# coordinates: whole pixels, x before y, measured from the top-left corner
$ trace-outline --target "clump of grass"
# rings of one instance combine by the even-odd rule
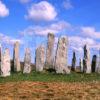
[[[48,73],[44,72],[42,73],[34,71],[33,71],[29,74],[23,74],[22,72],[16,73],[12,73],[11,76],[3,78],[4,77],[0,77],[0,83],[5,82],[11,82],[26,81],[33,81],[48,82],[89,82],[96,81],[100,81],[100,74],[94,73],[90,74],[78,73],[72,72],[71,74],[65,75],[53,73],[49,73],[48,71]]]

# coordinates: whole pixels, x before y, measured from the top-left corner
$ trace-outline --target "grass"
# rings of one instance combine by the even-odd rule
[[[52,73],[45,73],[47,72],[43,73],[33,71],[29,74],[23,74],[22,72],[16,73],[12,73],[11,76],[3,78],[4,77],[0,77],[0,83],[12,82],[27,81],[33,81],[48,82],[87,82],[100,81],[100,74],[94,73],[90,74],[78,73],[72,72],[71,74],[67,75],[58,74]]]

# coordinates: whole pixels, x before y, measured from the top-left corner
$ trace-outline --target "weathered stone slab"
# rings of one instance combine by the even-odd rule
[[[1,43],[0,45],[0,63],[1,61]]]
[[[92,72],[95,72],[96,68],[96,62],[97,56],[95,55],[93,55],[92,62]]]
[[[14,52],[13,56],[14,64],[14,71],[18,72],[21,71],[20,63],[19,50],[19,42],[17,41],[14,45]]]
[[[79,66],[80,64],[80,71],[83,72],[83,59],[81,57],[80,61]]]
[[[71,67],[72,71],[74,71],[76,70],[76,54],[77,53],[73,52],[72,65],[72,69]]]
[[[99,73],[100,73],[100,55],[98,55],[96,61],[96,72]]]
[[[45,62],[45,50],[44,46],[39,46],[36,50],[36,71],[40,71],[39,72],[43,71],[44,66]]]
[[[90,46],[86,45],[84,47],[84,54],[83,65],[83,69],[85,73],[91,73],[91,67],[90,56],[90,52],[89,47]]]
[[[11,67],[10,64],[10,54],[9,49],[5,49],[3,56],[2,54],[1,63],[1,76],[3,77],[10,76]]]
[[[68,70],[67,59],[68,45],[68,38],[66,36],[62,36],[64,37],[59,38],[57,48],[55,60],[55,67],[56,73],[69,74],[70,72],[69,68]]]
[[[0,74],[1,72],[1,43],[0,45]]]
[[[31,53],[29,48],[26,48],[24,61],[24,66],[23,73],[30,73],[31,71]]]
[[[54,48],[55,37],[53,33],[49,33],[48,36],[48,40],[46,54],[46,63],[45,67],[46,69],[53,68],[53,64],[54,56],[53,54]]]

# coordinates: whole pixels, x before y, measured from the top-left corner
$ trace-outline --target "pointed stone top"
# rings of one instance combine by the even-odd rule
[[[30,53],[30,48],[26,48],[25,51],[25,52]]]
[[[50,32],[48,34],[54,35],[54,33]]]
[[[14,43],[19,43],[19,41],[17,41]]]
[[[44,48],[44,45],[39,45],[36,49],[40,48]]]
[[[84,60],[81,58],[79,58],[79,60]]]
[[[84,45],[84,50],[89,50],[89,45],[87,44]]]
[[[90,45],[86,44],[85,43],[84,48],[89,48],[89,46]]]
[[[53,36],[54,38],[54,33],[48,33],[48,36]]]
[[[19,45],[19,41],[15,41],[14,46],[18,46]]]
[[[68,39],[69,38],[65,35],[63,35],[59,38],[63,39],[62,38]]]
[[[62,36],[58,39],[60,40],[64,39],[66,42],[68,39],[68,37],[66,36]]]

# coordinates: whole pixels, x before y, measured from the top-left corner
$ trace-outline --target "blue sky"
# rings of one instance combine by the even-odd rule
[[[11,58],[13,54],[13,45],[16,40],[20,42],[20,59],[23,60],[24,56],[24,49],[29,46],[32,52],[32,62],[34,62],[35,48],[39,45],[41,44],[46,45],[47,36],[48,32],[52,32],[54,33],[56,38],[55,41],[55,50],[56,48],[57,40],[61,35],[65,35],[69,37],[69,49],[68,56],[69,64],[71,63],[72,55],[73,50],[76,51],[77,57],[77,64],[78,62],[80,57],[83,57],[83,45],[88,43],[89,47],[90,45],[91,52],[91,56],[94,54],[98,54],[98,52],[100,48],[100,0],[0,0],[0,40],[3,47],[4,48],[8,47],[9,49],[10,47],[11,54]]]

